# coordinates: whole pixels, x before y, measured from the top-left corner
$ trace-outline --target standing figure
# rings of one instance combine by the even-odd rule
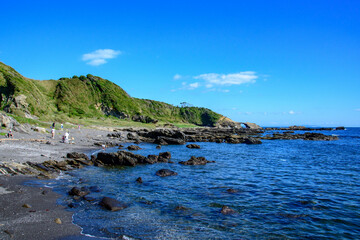
[[[55,137],[55,128],[52,128],[51,132],[52,136],[52,139],[56,138]]]

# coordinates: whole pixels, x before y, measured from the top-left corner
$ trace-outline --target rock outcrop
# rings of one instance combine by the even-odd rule
[[[187,161],[180,161],[179,164],[186,165],[206,165],[208,163],[213,163],[216,161],[209,161],[205,159],[207,158],[203,157],[199,157],[191,156],[191,158]]]

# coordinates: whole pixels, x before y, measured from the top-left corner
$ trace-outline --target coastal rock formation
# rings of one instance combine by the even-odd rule
[[[176,176],[177,174],[177,173],[171,170],[167,169],[161,169],[157,171],[156,174],[158,176],[163,177],[172,176]]]
[[[203,157],[199,157],[191,156],[191,158],[187,161],[180,161],[179,164],[186,165],[206,165],[208,163],[213,163],[216,161],[209,161],[205,159],[207,158]]]
[[[338,127],[334,129],[335,128],[326,127],[328,128],[311,128],[303,126],[299,126],[293,125],[295,126],[283,127],[273,127],[265,128],[266,131],[280,130],[289,131],[289,130],[292,131],[325,131],[340,130],[344,130],[343,127]]]
[[[282,139],[289,140],[299,139],[306,140],[313,140],[317,141],[322,140],[326,141],[337,140],[339,139],[338,136],[325,135],[321,133],[306,132],[303,134],[292,134],[288,132],[284,132],[286,133],[274,133],[271,135],[266,135],[262,137],[262,139],[271,140],[278,140]]]
[[[83,197],[89,194],[90,193],[87,189],[83,188],[74,187],[68,192],[70,196],[76,196]]]
[[[196,144],[189,144],[185,146],[188,148],[193,149],[200,149],[200,146]]]
[[[128,205],[117,200],[113,198],[109,197],[103,197],[99,204],[105,208],[111,211],[118,211],[124,209],[128,207]]]
[[[142,149],[138,146],[136,145],[131,145],[127,147],[128,150],[132,150],[133,151]]]

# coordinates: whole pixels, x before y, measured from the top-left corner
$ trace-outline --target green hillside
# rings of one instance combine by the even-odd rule
[[[77,77],[67,78],[62,78],[58,80],[46,80],[42,81],[29,79],[21,75],[12,68],[0,62],[0,109],[18,116],[31,118],[35,116],[40,120],[49,121],[75,119],[96,119],[107,117],[118,119],[148,123],[166,122],[171,123],[187,123],[202,126],[213,126],[223,116],[206,108],[190,107],[178,107],[162,102],[151,100],[134,98],[128,95],[122,88],[111,82],[105,79],[91,75]]]

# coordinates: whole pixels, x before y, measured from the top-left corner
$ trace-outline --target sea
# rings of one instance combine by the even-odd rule
[[[61,175],[58,179],[34,182],[30,184],[41,184],[51,187],[62,196],[57,202],[65,206],[72,205],[68,210],[73,212],[73,223],[82,228],[82,234],[99,239],[114,239],[126,236],[130,239],[360,239],[360,128],[346,128],[346,130],[328,131],[320,131],[324,134],[338,136],[340,140],[332,141],[279,140],[262,140],[263,144],[255,145],[199,142],[201,149],[189,149],[184,145],[171,145],[156,149],[156,145],[147,143],[138,144],[143,149],[133,152],[145,156],[167,151],[171,152],[173,163],[161,163],[131,167],[87,167]],[[83,187],[96,186],[103,191],[88,194],[90,201],[75,200],[66,193],[74,186]],[[103,196],[111,197],[128,204],[128,208],[115,212],[107,211],[98,204]],[[202,156],[211,161],[216,161],[202,166],[184,166],[177,162],[189,160],[191,156]],[[157,170],[166,168],[177,172],[178,176],[160,177],[155,174]],[[234,210],[233,214],[224,215],[220,212],[224,205]],[[119,148],[107,148],[105,152],[116,152]],[[135,182],[138,177],[142,177],[143,183]],[[103,150],[88,152],[89,156]]]

